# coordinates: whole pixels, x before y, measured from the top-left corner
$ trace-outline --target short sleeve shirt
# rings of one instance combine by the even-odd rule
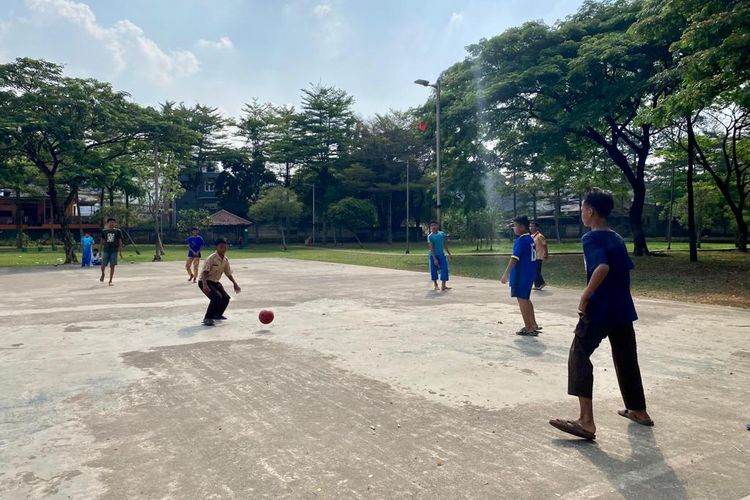
[[[218,253],[212,253],[204,262],[203,272],[204,274],[207,273],[206,280],[209,281],[216,282],[220,281],[223,274],[230,276],[232,275],[231,268],[228,259],[219,255]],[[203,278],[203,274],[202,274],[201,278]]]
[[[582,238],[585,263],[588,283],[596,267],[606,263],[609,267],[609,272],[601,284],[590,298],[586,313],[587,318],[593,323],[618,324],[637,320],[637,315],[630,291],[630,272],[634,267],[634,263],[630,258],[624,241],[618,233],[608,230],[586,232]]]
[[[84,236],[81,240],[81,244],[84,251],[88,251],[94,243],[94,239],[90,236]]]
[[[443,231],[439,231],[435,233],[430,233],[428,236],[428,242],[432,243],[433,249],[435,255],[444,255],[444,245],[445,235]]]
[[[536,269],[535,265],[536,257],[535,245],[534,240],[530,234],[527,233],[516,238],[513,248],[513,253],[512,258],[517,260],[516,264],[511,271],[510,282],[510,287],[530,287],[533,283],[536,277]]]
[[[195,253],[199,252],[204,244],[203,238],[199,235],[193,236],[192,235],[187,238],[187,243],[190,250]]]
[[[113,252],[118,250],[123,239],[122,233],[119,228],[115,228],[111,229],[106,229],[102,230],[102,240],[104,243],[104,251],[109,252]]]

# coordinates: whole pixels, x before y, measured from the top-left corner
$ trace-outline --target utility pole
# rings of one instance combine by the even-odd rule
[[[313,184],[312,188],[312,246],[316,245],[315,244],[316,223],[315,204],[315,184]]]
[[[409,159],[406,162],[406,225],[406,249],[405,253],[410,255],[410,192],[409,183],[410,179],[409,166]]]

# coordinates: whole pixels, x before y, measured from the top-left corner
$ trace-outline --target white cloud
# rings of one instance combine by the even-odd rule
[[[323,18],[330,15],[333,11],[333,7],[329,0],[323,0],[320,4],[316,5],[313,10],[314,14],[320,18]]]
[[[140,73],[156,84],[165,85],[174,80],[195,74],[200,70],[200,62],[192,52],[183,50],[172,50],[168,53],[159,47],[157,43],[150,39],[140,27],[127,20],[120,20],[110,27],[105,27],[98,23],[95,15],[87,4],[70,0],[25,0],[29,9],[37,14],[48,16],[56,22],[63,20],[82,29],[86,34],[101,43],[111,54],[116,71],[120,73],[131,69]]]
[[[463,15],[464,14],[460,13],[453,12],[448,23],[448,28],[451,29],[458,27],[462,22],[463,20]]]
[[[207,48],[219,50],[230,50],[234,48],[234,44],[230,38],[226,36],[221,36],[217,41],[213,41],[204,39],[199,39],[196,43],[197,46],[203,48]]]

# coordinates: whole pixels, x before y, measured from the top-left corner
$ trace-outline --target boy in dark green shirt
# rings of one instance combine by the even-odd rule
[[[110,217],[107,221],[106,226],[102,231],[100,243],[102,257],[100,282],[103,282],[105,277],[105,270],[108,264],[110,268],[109,279],[109,286],[113,286],[112,282],[115,268],[118,262],[118,255],[122,257],[123,238],[121,229],[115,227],[116,219]]]

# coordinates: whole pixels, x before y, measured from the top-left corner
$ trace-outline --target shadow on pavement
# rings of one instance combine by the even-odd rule
[[[178,330],[178,337],[183,338],[189,338],[194,336],[212,327],[208,327],[201,324],[202,325],[196,325],[182,328]]]
[[[546,346],[538,337],[520,336],[513,341],[519,351],[525,355],[533,357],[541,357],[546,350]]]
[[[604,473],[614,489],[627,500],[658,499],[683,499],[688,497],[684,484],[666,460],[657,443],[652,429],[631,422],[628,428],[628,438],[631,449],[631,456],[625,460],[612,457],[595,442],[569,439],[554,439],[552,443],[560,447],[576,449],[603,473]]]

